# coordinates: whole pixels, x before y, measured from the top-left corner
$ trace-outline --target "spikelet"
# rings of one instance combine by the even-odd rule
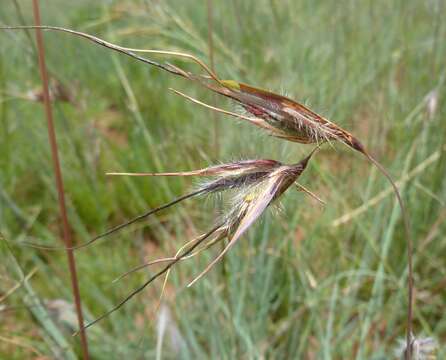
[[[150,216],[188,199],[202,195],[209,195],[214,194],[228,190],[245,187],[258,181],[267,176],[269,173],[283,164],[275,160],[261,159],[259,160],[247,160],[218,165],[198,170],[182,172],[150,173],[134,173],[114,172],[106,173],[109,175],[142,176],[190,176],[215,177],[215,179],[203,182],[193,191],[157,207],[137,216],[132,219],[113,227],[82,244],[69,248],[75,250],[83,248],[88,246],[100,239],[119,231],[135,223],[146,219]],[[64,247],[48,246],[28,242],[24,242],[22,245],[45,250],[57,250],[68,249]]]
[[[150,261],[134,268],[117,278],[116,280],[149,266],[170,261],[182,261],[197,255],[202,251],[214,245],[222,239],[227,238],[235,243],[249,227],[275,199],[279,198],[292,184],[296,184],[300,190],[320,201],[315,195],[296,182],[306,167],[308,162],[314,151],[310,155],[300,162],[293,165],[285,165],[272,160],[251,160],[217,166],[221,168],[237,168],[239,173],[239,164],[256,164],[255,173],[244,169],[243,176],[239,175],[232,179],[233,175],[232,171],[226,172],[222,179],[216,180],[212,183],[227,182],[231,184],[224,189],[236,189],[229,206],[230,210],[223,216],[219,226],[214,231],[208,244],[201,249],[187,256],[180,256],[181,251],[186,247],[202,239],[202,235],[186,244],[175,256]],[[188,172],[170,173],[137,173],[138,176],[147,175],[166,175],[170,176],[182,174],[180,176],[201,175],[217,167],[211,167],[206,169]],[[265,170],[265,166],[269,169],[266,173],[260,172],[260,169]],[[132,175],[136,173],[112,173],[119,175],[126,174]]]
[[[152,282],[170,270],[172,266],[193,254],[196,249],[207,240],[211,239],[212,244],[226,237],[230,240],[222,251],[188,286],[192,285],[207,273],[235,244],[247,230],[263,213],[272,202],[277,199],[295,182],[305,169],[311,157],[317,148],[315,148],[308,156],[297,164],[285,165],[268,160],[237,162],[236,171],[240,171],[240,164],[260,164],[259,168],[263,170],[262,175],[251,181],[239,182],[240,177],[249,178],[254,173],[251,167],[248,174],[234,176],[240,186],[235,187],[240,191],[236,195],[230,212],[216,225],[209,231],[188,243],[187,249],[169,259],[161,259],[160,263],[168,260],[168,264],[131,293],[113,308],[84,327],[87,328],[93,325],[121,307],[134,296],[143,290]],[[221,168],[230,168],[229,173],[233,172],[231,164],[217,166]],[[271,165],[266,173],[264,168],[267,163]],[[199,173],[207,173],[209,168],[197,172]],[[131,271],[123,275],[134,272]],[[148,264],[144,264],[141,268]]]

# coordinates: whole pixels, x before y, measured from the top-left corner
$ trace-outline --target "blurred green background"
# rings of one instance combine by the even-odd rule
[[[337,144],[325,146],[313,159],[300,181],[328,203],[325,207],[291,189],[284,195],[280,214],[269,213],[253,227],[212,272],[190,289],[183,288],[217,254],[217,248],[178,266],[173,270],[161,308],[156,308],[162,285],[162,279],[87,332],[92,359],[152,359],[161,354],[163,359],[390,359],[405,333],[407,280],[406,242],[399,211],[387,180],[362,157]],[[440,341],[439,360],[446,355],[441,346],[446,337],[445,301],[446,271],[445,91],[446,47],[445,1],[439,0],[356,0],[326,1],[300,0],[213,0],[213,41],[216,72],[223,78],[231,78],[282,93],[304,103],[356,135],[399,182],[409,212],[416,245],[414,258],[416,287],[415,334],[433,337]],[[253,127],[194,105],[169,91],[170,86],[233,111],[234,105],[178,78],[68,34],[45,32],[46,56],[55,95],[54,112],[70,221],[78,244],[107,229],[191,189],[195,184],[190,179],[105,177],[106,171],[155,171],[188,170],[237,159],[270,158],[285,162],[298,161],[313,147],[273,139]],[[0,359],[56,358],[73,359],[81,355],[78,340],[70,336],[76,325],[65,252],[43,251],[19,245],[23,241],[60,246],[60,222],[43,108],[33,31],[0,32],[0,229],[4,238],[0,243]],[[137,287],[156,269],[149,269],[112,284],[114,278],[145,260],[173,255],[184,242],[211,227],[220,210],[219,202],[196,198],[183,203],[76,253],[81,293],[87,320],[95,319]],[[41,1],[42,23],[85,31],[124,46],[176,50],[192,53],[209,63],[207,1]],[[0,24],[33,24],[30,1],[1,1]],[[197,66],[177,59],[154,56],[158,61],[167,60],[196,72]]]

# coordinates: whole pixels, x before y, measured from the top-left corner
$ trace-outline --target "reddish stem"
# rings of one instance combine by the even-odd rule
[[[58,196],[58,200],[63,230],[63,239],[67,248],[66,252],[67,256],[72,288],[80,332],[81,346],[84,360],[89,360],[88,344],[83,325],[83,318],[80,294],[74,255],[71,249],[73,243],[69,226],[65,202],[64,189],[61,169],[58,154],[58,150],[49,93],[48,77],[46,68],[43,41],[41,29],[35,29],[38,52],[40,74],[43,86],[43,93],[44,105],[47,121],[48,134],[51,150],[55,178]],[[39,6],[38,0],[33,0],[33,11],[35,23],[38,27],[41,24]]]

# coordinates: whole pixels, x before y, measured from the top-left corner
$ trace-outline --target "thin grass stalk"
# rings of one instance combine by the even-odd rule
[[[208,25],[207,29],[208,33],[208,47],[209,55],[208,53],[210,68],[215,73],[214,51],[213,30],[214,29],[213,22],[213,0],[207,0],[207,15]],[[216,158],[218,159],[220,154],[220,125],[218,119],[218,115],[216,111],[211,111],[214,124],[214,153]],[[222,260],[221,273],[224,279],[227,280],[227,267],[226,260],[224,257]],[[217,102],[217,98],[215,93],[212,93],[211,96],[212,101],[211,105],[215,105]],[[228,289],[229,288],[225,287],[225,293],[228,300],[229,298]],[[223,243],[221,250],[223,251],[224,247]]]
[[[63,179],[58,154],[58,150],[49,93],[49,85],[46,67],[43,40],[41,29],[35,29],[36,39],[38,52],[39,66],[43,89],[44,106],[47,120],[48,135],[51,149],[52,159],[56,184],[60,214],[62,219],[63,235],[63,239],[67,248],[66,252],[67,256],[73,294],[75,303],[77,318],[80,330],[80,336],[83,359],[88,360],[89,356],[87,338],[83,326],[83,318],[81,300],[74,256],[73,251],[69,249],[73,246],[73,243],[69,226],[65,201]],[[39,4],[38,0],[33,0],[33,12],[35,24],[39,27],[41,23],[40,16]]]
[[[366,152],[366,157],[373,163],[390,182],[396,195],[399,206],[402,211],[402,215],[406,236],[408,236],[407,243],[408,278],[408,302],[407,319],[406,342],[407,349],[410,349],[413,334],[413,308],[414,302],[413,293],[414,289],[413,266],[413,242],[412,235],[410,231],[410,225],[408,217],[405,215],[406,211],[405,206],[401,197],[397,186],[385,168],[377,161]],[[405,359],[410,360],[412,357],[411,351],[407,351],[405,354]]]
[[[20,5],[18,2],[18,0],[14,0],[13,3],[19,20],[22,25],[26,25],[25,17],[24,16]],[[30,45],[35,56],[36,54],[37,56],[37,51],[36,46],[32,38],[31,31],[29,30],[25,30],[26,37],[28,38]]]
[[[215,74],[214,57],[213,30],[213,5],[212,0],[207,0],[207,14],[208,26],[207,30],[208,36],[208,48],[209,54],[208,53],[210,68]],[[214,121],[214,152],[217,159],[219,156],[220,149],[219,136],[220,130],[220,126],[217,120],[218,115],[214,112],[212,112],[212,116]],[[216,97],[215,92],[212,96],[212,105],[216,104]]]

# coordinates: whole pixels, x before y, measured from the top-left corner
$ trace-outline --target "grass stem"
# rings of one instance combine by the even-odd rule
[[[215,73],[214,58],[213,30],[213,5],[212,0],[207,0],[207,10],[208,30],[207,28],[208,36],[208,40],[209,62],[211,70]],[[214,122],[214,150],[216,158],[219,158],[220,146],[219,140],[220,134],[219,136],[220,130],[220,125],[217,120],[217,114],[212,111],[212,115]],[[212,103],[215,104],[216,102],[216,95],[212,93]]]
[[[49,85],[48,76],[46,68],[43,40],[41,29],[35,28],[40,73],[43,87],[43,95],[45,111],[47,120],[48,136],[50,144],[59,205],[60,213],[62,219],[63,237],[66,247],[70,249],[73,245],[71,233],[69,226],[65,201],[63,179],[58,154],[58,150],[49,93]],[[77,318],[80,330],[80,336],[83,359],[89,360],[88,343],[85,332],[83,328],[83,318],[81,300],[75,261],[73,250],[67,249],[66,252],[67,256],[73,294],[75,303]],[[41,22],[40,17],[39,3],[38,0],[33,0],[33,13],[36,26],[40,26]]]

